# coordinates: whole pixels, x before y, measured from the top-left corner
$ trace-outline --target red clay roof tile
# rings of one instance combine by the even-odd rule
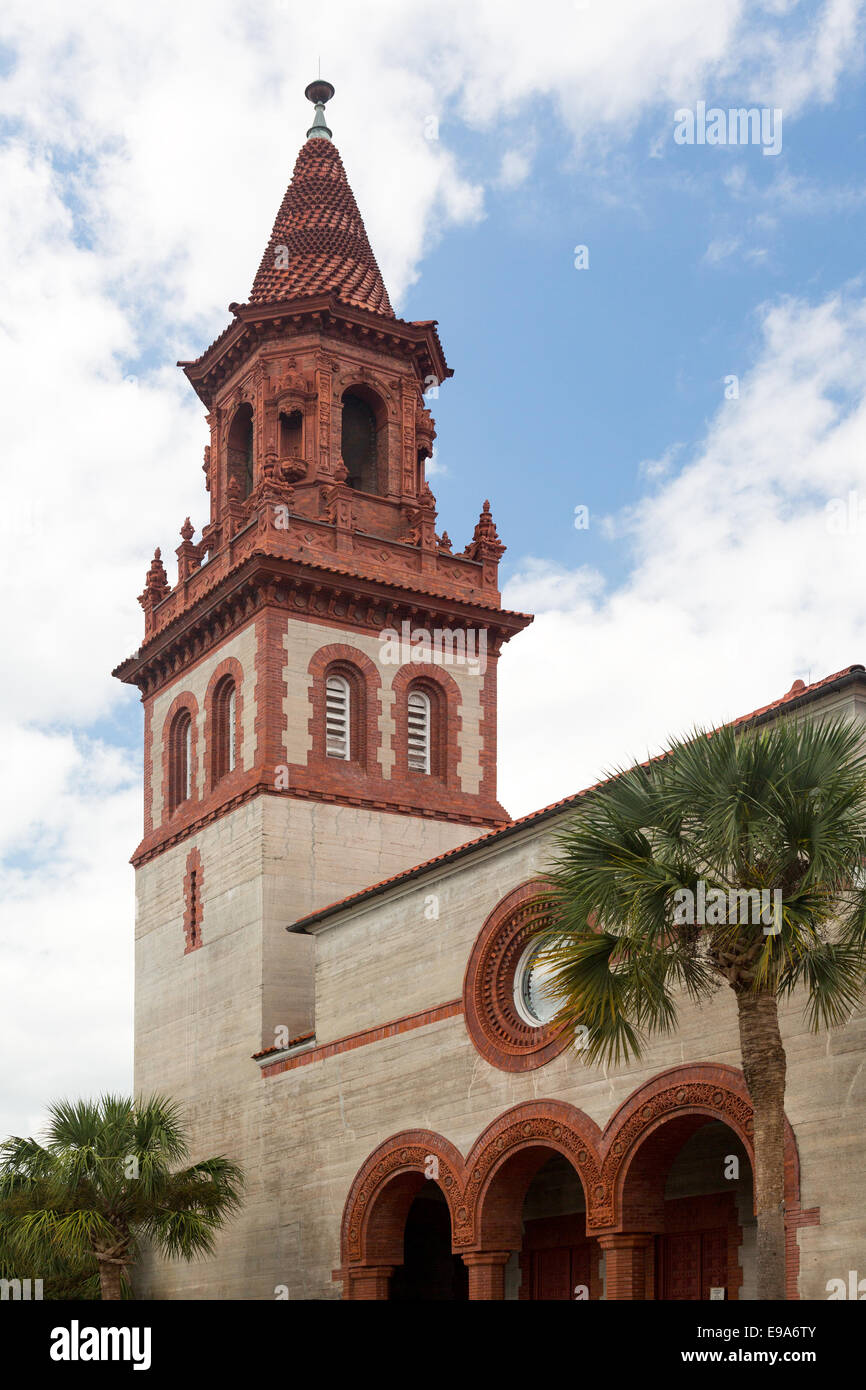
[[[299,152],[291,181],[284,197],[250,294],[250,303],[271,303],[328,291],[346,303],[394,319],[393,310],[338,151],[330,139],[308,139]]]

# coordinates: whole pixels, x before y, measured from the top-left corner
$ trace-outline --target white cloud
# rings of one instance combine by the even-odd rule
[[[675,442],[667,447],[659,458],[642,460],[637,467],[640,476],[653,481],[667,477],[670,473],[676,459],[681,452],[683,447],[682,442]]]
[[[531,170],[531,153],[525,150],[509,149],[502,154],[497,182],[500,187],[507,189],[515,189],[525,182]]]
[[[440,460],[437,450],[434,448],[432,455],[427,460],[425,466],[425,475],[428,480],[434,477],[439,477],[449,474],[448,466]]]
[[[527,560],[504,592],[506,606],[537,612],[535,623],[506,648],[500,682],[502,800],[515,815],[594,783],[606,769],[658,750],[668,736],[741,715],[786,693],[795,678],[816,679],[866,657],[860,636],[866,629],[866,592],[862,580],[866,524],[841,536],[828,527],[827,500],[855,493],[866,500],[866,299],[841,295],[816,305],[787,299],[763,309],[761,349],[752,369],[742,377],[740,399],[723,403],[691,461],[619,517],[618,533],[630,536],[633,563],[624,582],[604,588],[598,575]]]
[[[703,256],[704,261],[710,264],[717,264],[733,255],[741,247],[741,239],[737,236],[714,239],[708,246]]]
[[[6,726],[0,732],[6,750],[5,771],[20,800],[4,800],[0,834],[11,855],[0,874],[3,927],[0,937],[3,1078],[0,1117],[1,1132],[31,1133],[39,1126],[42,1105],[49,1100],[112,1089],[131,1090],[131,1020],[133,885],[127,857],[139,834],[141,807],[140,771],[133,761],[101,743]]]

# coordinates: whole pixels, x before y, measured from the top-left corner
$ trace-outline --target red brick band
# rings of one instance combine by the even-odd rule
[[[262,1068],[262,1077],[270,1077],[315,1062],[431,1024],[460,1014],[462,1010],[462,1000],[454,1000],[447,1004],[421,1011],[394,1021],[355,1033],[292,1057],[284,1058]]]

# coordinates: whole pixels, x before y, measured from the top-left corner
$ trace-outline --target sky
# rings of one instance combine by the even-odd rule
[[[251,1],[5,0],[0,22],[0,381],[4,681],[0,693],[4,793],[0,815],[0,1134],[34,1132],[50,1099],[131,1087],[133,876],[128,860],[141,835],[141,704],[109,671],[142,641],[141,587],[155,544],[171,557],[184,516],[203,524],[204,411],[175,364],[198,354],[229,322],[228,303],[245,300],[311,115],[302,90],[319,70],[337,89],[327,115],[398,315],[436,319],[453,375],[430,403],[439,431],[430,479],[455,550],[464,547],[486,497],[505,543],[503,602],[537,615],[507,649],[500,665],[500,798],[515,816],[573,792],[688,729],[737,716],[866,656],[866,133],[864,0],[554,0],[538,8],[508,0],[442,0],[432,11],[400,0]],[[742,142],[729,110],[765,112],[756,141]]]

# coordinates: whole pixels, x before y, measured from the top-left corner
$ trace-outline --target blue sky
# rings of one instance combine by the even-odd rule
[[[656,114],[642,123],[608,170],[576,167],[561,123],[549,112],[530,178],[517,188],[492,193],[484,220],[452,232],[426,259],[404,306],[408,318],[436,314],[454,376],[433,407],[441,430],[437,455],[449,472],[435,481],[442,514],[463,534],[485,489],[494,497],[496,518],[509,550],[503,565],[506,576],[526,551],[567,565],[590,563],[615,582],[629,565],[628,546],[610,541],[599,524],[575,530],[572,505],[585,502],[597,520],[635,502],[653,485],[640,466],[674,451],[670,466],[683,467],[723,400],[727,374],[745,377],[760,345],[754,310],[784,294],[818,299],[862,275],[866,231],[866,107],[858,77],[831,109],[788,124],[779,156],[764,156],[759,146],[674,146],[674,122]],[[489,141],[472,140],[457,129],[453,144],[468,168],[490,157]],[[708,104],[728,107],[746,99],[723,86],[708,95]],[[589,247],[589,269],[575,270],[572,249],[579,243]],[[666,132],[659,157],[647,158],[647,149]],[[538,118],[527,116],[527,132],[536,133]]]
[[[130,1084],[133,890],[128,858],[141,835],[140,704],[109,672],[142,641],[139,594],[155,544],[171,563],[183,517],[204,524],[203,410],[174,363],[197,355],[228,323],[227,304],[246,297],[311,113],[301,93],[321,63],[337,91],[328,116],[396,309],[404,318],[436,318],[454,375],[431,404],[439,432],[433,488],[455,548],[464,546],[487,496],[506,545],[504,602],[536,613],[536,622],[505,651],[500,678],[500,796],[515,815],[567,794],[697,722],[712,723],[778,698],[797,677],[814,679],[866,657],[866,123],[863,0],[553,0],[536,14],[514,0],[445,0],[430,14],[400,0],[333,0],[324,8],[283,0],[153,0],[146,8],[102,0],[7,0],[0,23],[0,356],[5,504],[1,517],[6,673],[0,704],[7,795],[0,806],[0,1132],[32,1130],[50,1096]],[[782,109],[782,151],[769,158],[756,146],[677,145],[674,112],[706,106]],[[826,503],[853,492],[864,515],[845,535],[830,534]],[[590,507],[589,529],[573,527],[578,504]],[[739,377],[739,397],[725,400],[724,378]],[[589,268],[574,268],[575,246],[588,247]]]

